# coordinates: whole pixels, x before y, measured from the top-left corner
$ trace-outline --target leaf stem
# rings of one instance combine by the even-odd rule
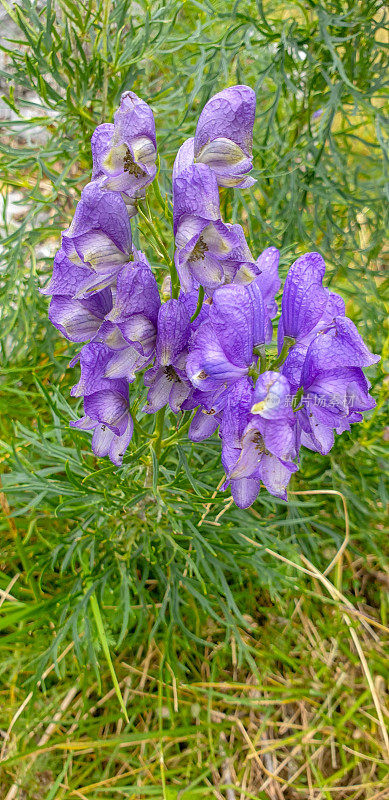
[[[271,370],[275,370],[284,363],[287,357],[288,353],[290,349],[295,343],[295,339],[291,337],[285,336],[282,348],[280,353],[278,357],[270,364],[269,369]]]
[[[159,459],[161,451],[163,430],[164,425],[164,421],[166,406],[165,406],[157,412],[156,417],[156,422],[155,429],[156,437],[155,442],[153,446],[156,457]]]
[[[103,5],[103,18],[102,22],[103,26],[103,46],[102,48],[103,52],[104,66],[103,89],[103,102],[102,115],[104,120],[106,109],[108,93],[108,51],[109,21],[111,6],[111,0],[104,0]]]
[[[95,592],[93,592],[90,597],[90,602],[96,625],[99,637],[105,657],[107,661],[115,691],[120,704],[121,709],[127,723],[129,723],[128,716],[112,661],[101,614],[100,609]]]
[[[199,289],[197,306],[195,312],[191,318],[190,322],[193,322],[198,316],[199,315],[203,305],[204,297],[204,288],[201,284],[199,288]]]

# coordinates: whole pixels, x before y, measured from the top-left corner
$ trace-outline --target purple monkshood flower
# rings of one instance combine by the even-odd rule
[[[146,406],[142,410],[147,413],[153,413],[164,407],[168,403],[174,413],[178,413],[183,403],[189,395],[191,387],[186,374],[187,349],[190,333],[190,316],[185,304],[173,298],[161,306],[158,315],[155,365],[145,373],[144,380],[145,385],[149,387]]]
[[[54,295],[51,300],[49,308],[49,320],[66,338],[74,342],[85,342],[90,340],[97,334],[103,323],[106,316],[112,308],[112,291],[108,288],[85,299],[78,300],[68,296]]]
[[[248,86],[238,85],[226,89],[212,97],[205,105],[200,115],[194,137],[186,141],[178,152],[174,167],[173,179],[194,162],[205,164],[213,170],[219,186],[246,188],[254,184],[255,180],[247,175],[252,170],[252,154],[253,128],[255,116],[256,97],[254,91]]]
[[[174,228],[176,245],[175,262],[182,289],[187,293],[200,284],[211,291],[223,282],[223,264],[240,244],[239,239],[232,229],[235,226],[227,226],[221,221],[218,188],[215,175],[207,166],[198,164],[187,168],[174,180],[173,188]]]
[[[198,442],[202,441],[210,437],[217,429],[221,423],[223,418],[223,411],[225,407],[230,389],[223,386],[216,391],[212,392],[203,392],[197,389],[193,390],[184,402],[181,407],[183,411],[197,409],[191,421],[188,433],[188,437],[191,441]]]
[[[242,508],[248,508],[255,500],[259,492],[261,480],[270,493],[287,500],[286,490],[291,474],[299,468],[292,461],[296,454],[293,412],[284,401],[290,390],[286,379],[276,373],[263,373],[259,380],[258,389],[254,388],[250,379],[244,378],[237,382],[230,392],[224,412],[221,426],[222,448],[222,460],[227,478],[224,488],[230,485],[235,503]],[[274,396],[279,401],[274,405]]]
[[[138,97],[135,93],[129,91],[122,94],[120,106],[114,116],[114,124],[104,123],[96,128],[91,140],[93,167],[92,179],[102,178],[102,186],[106,189],[121,193],[127,205],[130,217],[136,214],[136,199],[144,196],[146,186],[150,184],[156,175],[156,141],[154,117],[150,106]]]
[[[363,373],[362,368],[377,363],[380,357],[371,353],[366,346],[352,321],[342,315],[335,318],[325,331],[318,334],[308,347],[301,369],[301,390],[302,394],[299,409],[295,412],[301,435],[301,443],[309,448],[324,454],[328,453],[334,444],[334,430],[338,433],[349,430],[352,423],[362,421],[362,412],[375,407],[375,401],[369,394],[369,383]]]
[[[130,223],[125,203],[120,195],[114,192],[104,190],[99,181],[93,181],[84,187],[71,225],[62,235],[62,253],[80,270],[75,297],[79,298],[86,297],[113,284],[120,269],[132,259],[132,243]],[[57,269],[66,269],[66,265],[62,260]],[[53,294],[53,288],[50,284],[50,290]]]
[[[157,283],[148,263],[143,260],[126,265],[118,274],[116,286],[115,301],[112,308],[106,316],[107,321],[117,326],[125,340],[144,356],[149,356],[155,351],[158,313],[161,306],[161,302]]]
[[[247,287],[236,284],[221,287],[215,291],[207,320],[199,326],[192,338],[186,367],[188,376],[194,387],[206,392],[215,392],[223,386],[231,385],[249,374],[250,368],[255,366],[258,356],[254,356],[254,348],[263,344],[266,338],[267,316],[261,292],[255,281]]]
[[[344,315],[345,307],[342,298],[323,287],[322,283],[325,271],[325,261],[319,253],[312,252],[299,257],[290,268],[284,284],[282,300],[282,311],[278,329],[278,342],[280,351],[285,336],[293,338],[297,345],[308,346],[319,331],[326,327],[333,317],[337,315]]]
[[[128,383],[124,380],[112,380],[107,382],[106,387],[88,394],[84,398],[84,406],[85,416],[76,422],[71,421],[70,426],[83,430],[93,430],[92,449],[95,455],[99,457],[109,456],[110,460],[117,466],[121,466],[124,454],[129,445],[133,432],[133,421],[129,410]]]

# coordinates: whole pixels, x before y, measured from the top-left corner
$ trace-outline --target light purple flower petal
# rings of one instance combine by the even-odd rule
[[[169,402],[169,398],[172,387],[172,381],[178,378],[173,374],[173,370],[165,367],[158,367],[146,372],[144,379],[145,385],[150,386],[147,398],[147,402],[142,410],[146,413],[155,413],[162,408]]]
[[[42,295],[58,295],[74,297],[79,287],[83,282],[88,280],[91,274],[90,270],[88,267],[73,263],[66,255],[62,248],[56,254],[54,258],[53,273],[50,282],[45,288],[40,290]]]
[[[115,435],[111,429],[104,424],[98,423],[95,422],[94,432],[92,438],[92,452],[98,457],[104,457],[108,455],[111,444]]]
[[[91,139],[92,158],[93,160],[92,181],[104,175],[102,164],[104,158],[110,145],[114,131],[114,125],[111,123],[104,123],[96,127]]]
[[[77,358],[80,362],[81,372],[80,381],[71,389],[71,395],[76,397],[91,394],[104,389],[113,389],[122,390],[123,385],[123,381],[113,381],[104,377],[107,366],[112,356],[112,351],[106,344],[99,342],[91,342],[83,347]],[[72,364],[76,363],[73,360]]]
[[[231,491],[234,501],[239,508],[244,509],[248,508],[255,502],[260,490],[260,480],[257,478],[249,478],[236,479],[232,479],[230,483]]]
[[[100,181],[92,181],[84,187],[80,200],[77,206],[73,220],[69,228],[63,233],[64,239],[73,238],[88,234],[92,231],[97,231],[106,235],[116,246],[122,252],[132,256],[131,243],[131,229],[125,204],[122,198],[116,194],[102,189]]]
[[[181,146],[178,151],[174,163],[172,176],[173,184],[178,176],[186,169],[191,166],[194,162],[194,139],[193,137],[186,140]]]
[[[271,494],[279,497],[287,501],[287,494],[286,490],[292,473],[298,470],[297,465],[284,462],[275,456],[264,454],[261,461],[260,468],[260,477],[265,487]]]
[[[251,408],[251,414],[259,415],[265,419],[271,420],[275,420],[285,417],[289,418],[293,413],[288,402],[291,392],[290,384],[286,377],[278,372],[270,371],[266,371],[259,375],[254,389],[253,400],[253,404]]]
[[[157,344],[156,346],[158,363],[164,366],[174,364],[177,358],[186,347],[188,343],[190,332],[190,319],[188,311],[184,304],[177,300],[172,299],[163,304],[160,309],[158,315],[158,321]]]
[[[215,220],[220,219],[220,207],[218,186],[216,178],[211,169],[204,165],[200,164],[193,164],[178,175],[173,184],[173,203],[174,225],[174,234],[176,235],[179,223],[183,216],[187,215],[197,217],[203,220]]]
[[[224,348],[218,337],[217,332],[211,323],[205,321],[197,330],[194,335],[187,361],[186,370],[191,383],[202,391],[213,391],[219,388],[221,384],[237,381],[248,373],[248,367],[241,357],[238,365],[231,362],[226,355]],[[238,361],[240,356],[238,346],[235,354]]]
[[[305,388],[309,387],[317,374],[321,371],[338,367],[366,367],[376,363],[380,360],[380,356],[371,353],[368,349],[353,322],[346,317],[335,317],[332,325],[324,332],[319,334],[310,345],[308,349],[302,372],[302,382]]]
[[[85,396],[84,401],[84,408],[87,415],[106,426],[117,435],[120,436],[124,434],[127,428],[128,422],[128,397],[126,398],[122,392],[109,389],[98,391],[90,395]]]
[[[210,437],[218,428],[220,421],[220,416],[216,413],[211,413],[203,409],[199,408],[196,412],[191,422],[188,433],[188,438],[194,442],[200,442]]]
[[[260,271],[260,275],[255,280],[261,291],[265,306],[272,320],[277,313],[278,308],[275,297],[280,288],[281,282],[278,273],[279,257],[280,259],[279,251],[274,247],[269,247],[263,251],[256,261],[256,265]]]
[[[88,300],[74,300],[70,297],[54,296],[51,301],[49,309],[49,318],[53,325],[58,328],[66,338],[76,342],[84,342],[90,340],[98,331],[106,313],[108,313],[112,305],[112,298],[110,290],[106,290],[95,295]]]
[[[134,425],[131,415],[128,415],[128,419],[127,428],[121,436],[114,435],[109,450],[109,457],[112,463],[113,463],[117,466],[121,466],[125,452],[129,445],[132,438]]]
[[[250,87],[237,85],[224,90],[212,97],[203,108],[199,118],[194,141],[194,148],[195,160],[207,163],[214,171],[220,185],[229,186],[246,184],[246,177],[251,168],[252,142],[256,100],[255,94]]]
[[[284,287],[282,301],[282,321],[279,331],[279,349],[282,345],[282,339],[285,335],[293,338],[298,342],[312,330],[321,317],[326,306],[328,298],[326,290],[321,286],[325,270],[325,262],[319,253],[308,253],[298,258],[289,270]]]

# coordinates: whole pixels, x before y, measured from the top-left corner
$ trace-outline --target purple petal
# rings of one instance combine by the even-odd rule
[[[99,425],[95,423],[95,427],[92,439],[92,450],[94,454],[98,457],[103,457],[107,456],[112,442],[115,435],[112,430],[105,425],[100,423]]]
[[[272,320],[277,313],[278,308],[275,300],[275,296],[280,288],[281,283],[278,273],[279,257],[279,251],[274,247],[269,247],[263,251],[256,261],[256,264],[260,271],[260,275],[256,278],[255,283],[259,286],[264,300],[265,306]]]
[[[114,124],[115,130],[120,138],[130,145],[133,138],[143,136],[150,137],[156,150],[156,144],[155,125],[153,113],[149,105],[130,90],[122,93],[120,105],[114,116]]]
[[[221,424],[221,435],[223,442],[223,450],[226,447],[241,448],[242,439],[248,422],[250,417],[250,411],[252,404],[253,389],[252,382],[245,378],[236,383],[229,393]]]
[[[255,93],[249,86],[237,85],[232,87],[225,89],[214,96],[206,103],[200,115],[196,130],[194,145],[195,158],[198,158],[202,149],[209,143],[219,138],[229,139],[237,144],[247,156],[251,158],[252,150],[253,127],[255,116],[256,97]]]
[[[215,173],[219,186],[230,187],[243,188],[256,182],[252,179],[249,185],[246,177],[252,168],[252,162],[238,145],[230,139],[219,137],[204,145],[196,158],[196,163],[203,163],[210,167]]]
[[[169,403],[173,413],[179,413],[180,410],[183,403],[187,398],[191,390],[190,385],[180,380],[173,379],[171,382],[171,390],[169,396]]]
[[[190,319],[188,311],[184,304],[178,300],[172,299],[163,304],[160,309],[158,315],[158,322],[157,343],[156,347],[157,353],[157,360],[162,365],[169,365],[173,364],[182,351],[185,349],[188,343],[190,332]]]
[[[287,495],[286,490],[292,473],[297,471],[298,467],[294,464],[287,463],[282,461],[275,456],[263,454],[260,467],[260,477],[267,490],[272,494],[281,498],[287,501]]]
[[[325,270],[325,262],[319,253],[307,253],[299,258],[292,266],[289,271],[284,286],[282,301],[282,324],[279,330],[281,335],[292,337],[298,342],[312,330],[321,317],[326,306],[328,297],[326,291],[321,284]],[[279,347],[283,342],[279,340]]]
[[[215,291],[209,317],[213,327],[217,334],[218,339],[221,343],[226,357],[231,363],[239,367],[250,366],[253,360],[254,335],[253,331],[254,325],[254,314],[247,288],[239,285],[229,285],[221,287]]]
[[[148,319],[156,326],[157,322],[158,312],[161,304],[158,287],[154,276],[149,267],[142,264],[133,264],[129,263],[118,273],[115,302],[111,312],[107,317],[110,321],[118,323],[125,321],[133,314],[143,315]]]
[[[287,404],[291,394],[291,390],[289,382],[286,377],[278,372],[271,371],[267,371],[259,375],[254,389],[253,402],[251,413],[255,415],[259,415],[265,419],[274,420],[293,415],[290,404]]]
[[[111,442],[108,455],[112,463],[113,463],[117,466],[121,466],[125,452],[129,445],[132,438],[134,425],[131,415],[128,415],[128,419],[127,428],[121,436],[114,436]]]
[[[194,335],[186,366],[187,374],[193,385],[203,391],[212,391],[218,389],[221,383],[236,381],[249,372],[246,363],[235,364],[228,358],[224,350],[225,342],[221,344],[216,330],[211,323],[205,322],[197,330]],[[237,346],[235,355],[237,361],[241,357]]]
[[[56,254],[54,258],[53,273],[50,282],[45,288],[40,290],[43,295],[58,295],[74,297],[80,285],[91,276],[90,268],[75,264],[68,258],[62,248]]]
[[[81,370],[81,376],[79,382],[71,389],[71,396],[79,396],[92,394],[103,389],[109,389],[122,390],[123,382],[110,380],[104,377],[107,366],[112,355],[112,351],[108,346],[103,343],[97,342],[91,342],[83,347],[78,357],[80,362]]]
[[[93,181],[84,187],[71,225],[63,235],[63,248],[67,243],[71,243],[75,238],[84,236],[94,231],[105,235],[119,251],[126,255],[124,262],[129,260],[132,253],[131,248],[131,228],[126,206],[121,196],[113,192],[103,190],[99,181]]]
[[[92,181],[100,177],[104,174],[102,163],[111,142],[114,130],[114,125],[111,123],[104,123],[96,127],[91,139],[91,145],[93,162]]]
[[[317,374],[321,371],[338,367],[366,367],[376,363],[380,360],[380,356],[370,353],[355,325],[349,318],[340,316],[336,317],[328,330],[318,335],[309,346],[302,372],[302,382],[305,387],[309,387]]]
[[[245,477],[240,479],[232,479],[230,483],[231,491],[234,501],[239,508],[244,509],[248,508],[255,502],[260,490],[260,480],[256,478],[249,478]]]
[[[146,372],[144,380],[145,384],[150,387],[147,397],[147,402],[142,410],[146,413],[154,413],[161,409],[169,402],[169,398],[172,387],[172,382],[175,378],[171,378],[169,373],[166,367],[159,367],[159,368]]]
[[[49,311],[49,318],[52,323],[56,327],[62,332],[64,336],[72,341],[79,342],[87,341],[93,337],[99,329],[103,321],[105,312],[109,312],[112,302],[110,289],[95,295],[91,299],[81,301],[72,299],[68,297],[54,296],[51,301]]]
[[[178,176],[186,169],[194,163],[194,137],[187,139],[179,149],[176,156],[173,167],[173,172],[172,176],[173,184]]]
[[[216,220],[220,218],[220,207],[218,186],[215,174],[207,166],[200,164],[193,164],[178,175],[173,184],[173,196],[174,234],[176,234],[179,222],[184,215],[188,215],[202,218],[204,220]]]
[[[198,409],[191,422],[188,434],[189,439],[194,442],[200,442],[210,437],[217,429],[219,425],[220,419],[219,415],[210,413],[203,409]]]
[[[106,426],[117,435],[122,436],[127,429],[128,421],[128,401],[121,392],[106,389],[84,397],[84,407],[87,415]]]

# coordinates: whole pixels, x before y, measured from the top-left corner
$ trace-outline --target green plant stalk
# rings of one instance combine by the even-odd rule
[[[106,636],[103,621],[96,595],[94,591],[90,598],[90,602],[100,640],[105,657],[107,661],[115,691],[124,717],[127,723],[129,724],[128,716],[114,668]]]
[[[204,288],[201,284],[199,288],[199,289],[197,306],[195,312],[191,318],[190,322],[193,322],[198,316],[202,308],[204,299]]]
[[[156,437],[154,447],[154,451],[157,459],[159,459],[161,451],[164,422],[165,412],[166,406],[165,406],[157,412],[156,418],[155,431]]]
[[[103,100],[102,115],[104,120],[106,110],[108,91],[108,51],[109,19],[111,7],[111,0],[103,0],[103,49],[104,67],[103,90]]]
[[[288,353],[290,349],[295,343],[295,339],[291,337],[285,336],[283,344],[282,349],[279,355],[270,365],[268,370],[277,370],[279,366],[281,366],[285,361],[287,357]]]

